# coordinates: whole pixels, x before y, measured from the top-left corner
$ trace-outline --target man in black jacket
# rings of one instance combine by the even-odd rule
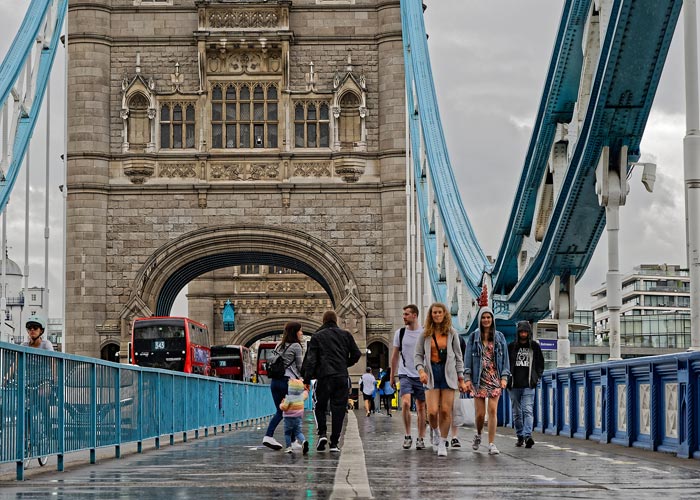
[[[544,358],[539,343],[532,339],[532,329],[528,321],[519,321],[517,325],[516,340],[508,345],[510,365],[512,380],[509,386],[509,395],[511,399],[513,418],[517,439],[516,446],[521,447],[524,443],[526,448],[532,448],[535,442],[532,438],[535,388],[544,371]]]
[[[330,439],[330,452],[340,452],[338,444],[345,417],[348,391],[348,368],[356,363],[361,357],[361,353],[353,337],[349,332],[338,327],[336,313],[332,311],[326,311],[323,316],[323,324],[319,330],[315,332],[309,342],[304,362],[304,382],[308,385],[311,379],[316,379],[316,403],[314,411],[318,429],[319,439],[317,446],[317,451],[324,451],[328,442],[326,420],[326,409],[330,398],[332,421],[332,429]]]

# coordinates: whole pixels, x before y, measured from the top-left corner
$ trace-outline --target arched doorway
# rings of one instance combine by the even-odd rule
[[[385,369],[389,368],[389,351],[387,346],[383,342],[375,341],[368,345],[367,352],[367,366],[371,367],[376,377],[380,369]]]
[[[113,362],[119,362],[119,358],[116,354],[120,351],[119,344],[110,342],[106,344],[101,348],[100,355],[100,359]]]

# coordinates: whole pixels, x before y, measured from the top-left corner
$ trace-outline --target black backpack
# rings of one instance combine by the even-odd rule
[[[283,355],[289,346],[290,345],[286,344],[284,349],[281,353],[275,349],[277,356],[271,361],[267,365],[267,374],[270,379],[280,379],[284,378],[286,370],[291,364],[285,366]]]

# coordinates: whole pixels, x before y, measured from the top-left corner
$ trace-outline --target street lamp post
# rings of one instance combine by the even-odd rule
[[[696,0],[684,0],[684,36],[686,109],[686,135],[683,142],[684,148],[684,164],[686,211],[687,262],[690,276],[691,338],[690,350],[700,350],[700,110],[698,86],[698,60]]]

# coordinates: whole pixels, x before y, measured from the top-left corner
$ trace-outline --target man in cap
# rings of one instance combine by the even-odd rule
[[[532,329],[528,321],[519,321],[517,325],[516,339],[508,345],[508,351],[512,376],[509,386],[509,395],[511,400],[513,419],[517,438],[516,447],[522,447],[531,448],[535,443],[532,437],[535,388],[544,371],[544,358],[539,343],[532,339]]]
[[[27,346],[50,351],[54,351],[52,343],[47,340],[42,338],[46,328],[46,322],[43,317],[36,315],[32,315],[28,319],[25,325],[29,339],[21,344]]]

